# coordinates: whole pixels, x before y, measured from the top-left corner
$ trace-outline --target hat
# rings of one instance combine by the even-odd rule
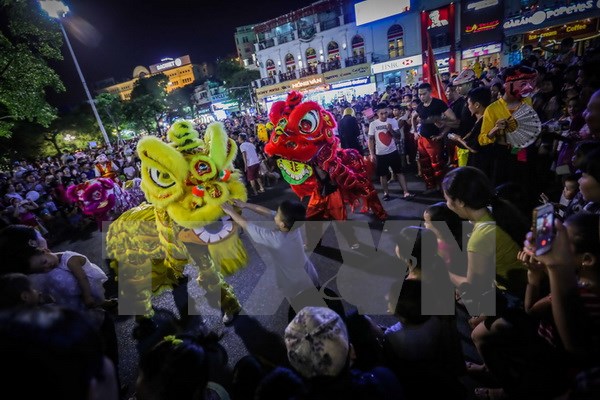
[[[452,82],[454,86],[460,85],[471,82],[475,81],[476,77],[476,76],[475,72],[471,69],[466,69],[460,72],[460,73]]]
[[[346,116],[344,115],[349,115],[354,116],[355,114],[354,109],[349,107],[345,109],[344,110],[343,115]]]
[[[284,338],[290,363],[304,378],[311,378],[317,376],[337,376],[346,365],[349,353],[349,343],[347,329],[340,316],[329,308],[321,307],[304,307],[286,327]]]
[[[104,154],[99,154],[96,159],[95,162],[98,163],[104,163],[108,162],[108,159],[106,155]]]

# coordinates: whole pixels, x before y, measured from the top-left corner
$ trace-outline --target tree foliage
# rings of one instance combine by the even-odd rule
[[[231,76],[224,87],[230,89],[230,98],[237,99],[239,104],[251,104],[251,82],[261,77],[259,71],[242,69]]]
[[[46,102],[45,96],[48,89],[58,92],[64,91],[64,85],[54,70],[47,65],[48,60],[61,60],[62,36],[58,25],[44,14],[36,0],[0,0],[0,136],[10,136],[16,121],[28,121],[37,123],[47,127],[56,117],[56,109]]]
[[[128,120],[133,124],[135,129],[140,130],[145,130],[150,133],[153,132],[160,132],[159,120],[163,117],[167,109],[166,98],[167,94],[165,89],[169,81],[166,75],[162,74],[158,74],[147,78],[137,80],[132,91],[130,101],[125,102],[124,113]]]
[[[167,94],[167,104],[170,111],[170,117],[188,118],[193,116],[194,104],[192,97],[195,85],[188,85],[177,89],[176,89]]]
[[[111,93],[100,93],[95,99],[96,107],[105,127],[109,127],[111,131],[115,132],[118,134],[124,127],[125,120],[124,105],[119,95]]]

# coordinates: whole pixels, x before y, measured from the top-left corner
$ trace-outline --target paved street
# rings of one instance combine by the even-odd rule
[[[269,293],[253,293],[254,289],[261,277],[275,286],[273,273],[265,275],[266,267],[247,237],[241,234],[249,255],[249,265],[226,280],[233,286],[242,306],[252,310],[252,316],[238,317],[232,327],[222,325],[220,312],[209,307],[203,297],[203,290],[198,287],[195,278],[197,274],[192,266],[186,266],[187,285],[182,285],[172,292],[164,293],[154,299],[159,329],[153,337],[139,343],[132,338],[133,316],[118,316],[116,320],[117,334],[119,341],[119,370],[122,384],[127,386],[131,394],[137,374],[138,351],[158,338],[178,331],[194,329],[204,326],[223,335],[222,342],[229,354],[229,364],[232,368],[238,360],[249,352],[264,354],[274,362],[285,358],[285,354],[272,354],[271,340],[279,341],[287,324],[287,304],[282,304],[273,314]],[[344,264],[344,272],[364,276],[359,287],[343,288],[344,298],[352,297],[352,290],[368,294],[373,303],[360,305],[359,311],[371,314],[377,323],[390,325],[396,322],[393,317],[379,313],[374,314],[369,310],[382,310],[385,305],[381,303],[391,281],[388,275],[380,273],[382,266],[395,265],[393,238],[394,232],[386,228],[382,235],[383,226],[368,215],[350,213],[350,219],[364,221],[365,225],[355,231],[362,245],[360,249],[353,253],[352,262]],[[418,196],[408,201],[402,200],[400,186],[396,183],[391,184],[392,200],[383,203],[390,216],[390,220],[420,220],[425,206],[442,199],[420,197],[418,193],[425,189],[420,181],[409,179],[409,189]],[[326,283],[329,288],[339,293],[335,278],[341,266],[341,258],[333,229],[329,228],[324,234],[321,246],[310,257],[317,269],[321,283]],[[70,250],[84,254],[97,264],[104,266],[102,234],[96,231],[88,239],[71,242],[64,242],[54,248],[55,251]],[[295,197],[288,185],[283,182],[274,187],[268,188],[267,192],[249,200],[273,209],[283,200]],[[379,246],[375,257],[366,250],[373,241]],[[261,220],[259,216],[245,209],[244,214],[249,220]],[[181,319],[180,309],[189,308],[190,317]],[[344,301],[346,312],[356,309],[356,305]],[[472,349],[465,343],[467,354],[474,354]],[[194,301],[187,304],[188,293]]]

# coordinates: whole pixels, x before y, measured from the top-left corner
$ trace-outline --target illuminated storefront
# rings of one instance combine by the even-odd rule
[[[132,80],[103,88],[99,90],[100,93],[107,92],[119,95],[122,100],[129,100],[135,83],[138,79],[162,73],[166,75],[169,80],[166,89],[167,92],[192,84],[195,80],[192,64],[188,55],[173,59],[171,58],[161,60],[161,63],[150,65],[149,70],[143,67],[135,67]]]
[[[466,0],[461,3],[461,69],[472,68],[475,62],[479,62],[482,67],[499,66],[500,62],[502,47],[502,26],[504,11],[504,0]]]
[[[383,91],[389,85],[402,86],[415,84],[422,73],[423,56],[419,54],[418,55],[388,61],[372,65],[371,69],[376,78],[377,86],[378,90]]]
[[[319,102],[320,104],[327,105],[337,99],[339,100],[343,98],[349,101],[354,97],[373,93],[376,89],[375,84],[371,76],[371,63],[365,63],[357,65],[313,75],[300,79],[283,82],[279,84],[262,87],[256,90],[256,95],[259,101],[263,102],[265,109],[269,110],[273,102],[285,99],[289,91],[294,90],[301,92],[307,99]]]
[[[504,52],[507,57],[507,63],[512,64],[521,60],[521,48],[525,45],[532,45],[535,49],[541,44],[545,47],[556,45],[564,38],[571,37],[575,40],[575,50],[578,55],[582,55],[585,50],[590,44],[591,40],[599,35],[600,0],[552,1],[541,1],[536,7],[524,12],[505,18],[503,25],[504,32],[509,48]]]

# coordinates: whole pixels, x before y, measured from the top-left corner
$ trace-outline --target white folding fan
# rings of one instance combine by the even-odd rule
[[[541,121],[536,111],[530,106],[526,104],[522,104],[512,115],[507,122],[507,127],[505,131],[507,142],[514,147],[523,148],[528,146],[535,141],[541,132]]]

